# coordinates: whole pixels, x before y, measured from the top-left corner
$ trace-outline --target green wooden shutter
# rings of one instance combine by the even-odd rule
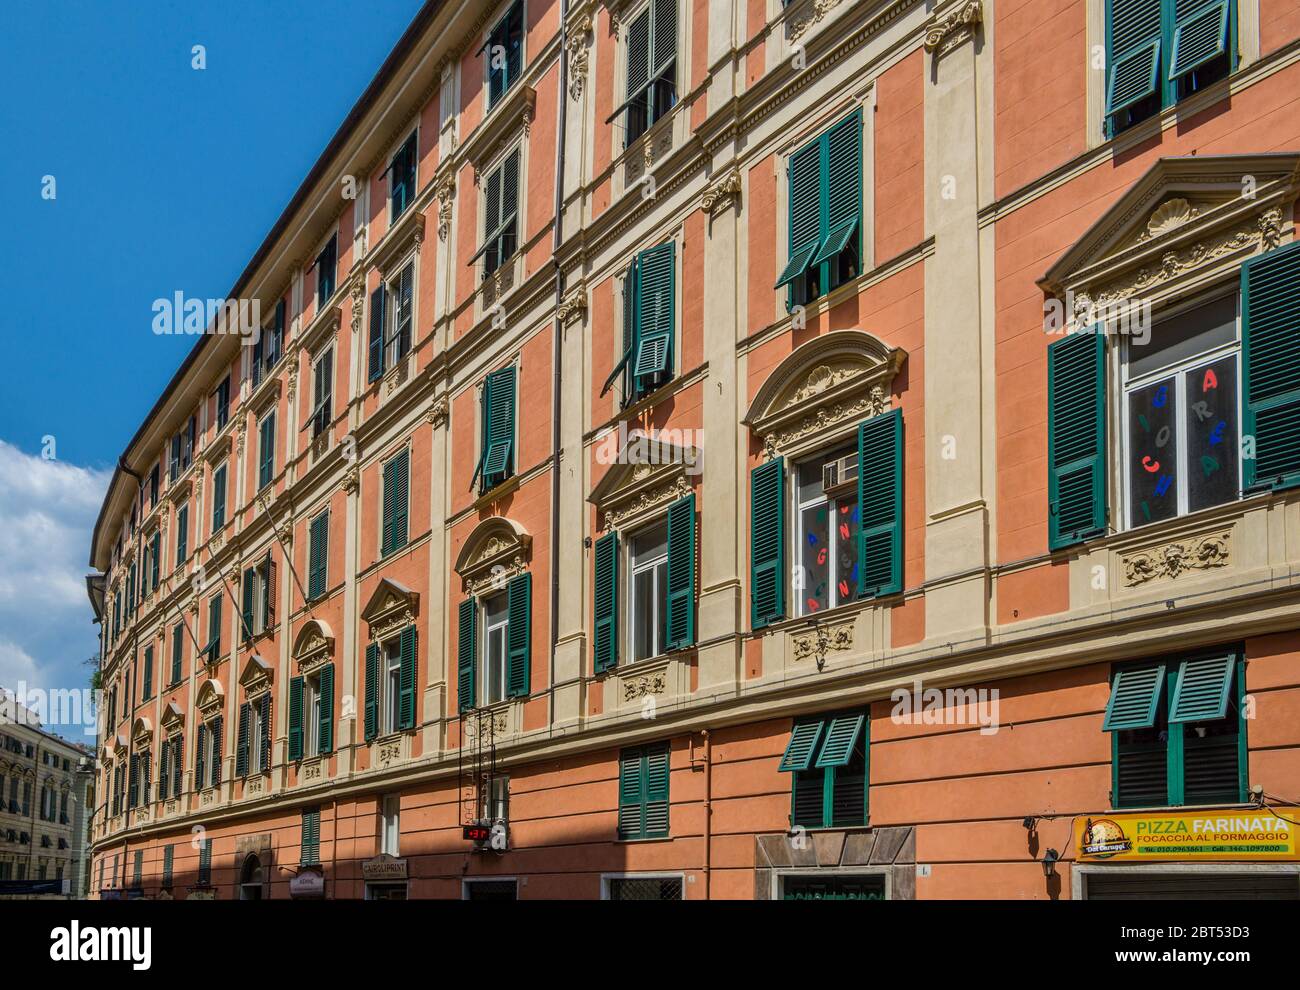
[[[304,810],[302,817],[300,847],[300,863],[304,865],[313,865],[319,863],[319,808]]]
[[[308,597],[312,600],[320,598],[325,592],[327,584],[328,543],[329,527],[329,512],[325,511],[312,520],[310,528],[309,571]]]
[[[789,260],[773,288],[778,288],[792,282],[806,271],[822,243],[821,220],[821,140],[817,139],[792,154],[788,166],[789,204]]]
[[[318,755],[324,755],[333,751],[334,680],[334,664],[327,664],[322,667],[319,674],[319,690],[320,702],[317,739],[318,743]]]
[[[638,260],[634,258],[623,280],[621,293],[622,297],[622,354],[604,383],[600,395],[603,396],[634,359],[637,349],[637,304]],[[624,391],[630,393],[630,388]],[[625,401],[629,395],[624,395]]]
[[[299,676],[291,678],[289,685],[289,716],[288,739],[288,759],[296,761],[303,758],[303,678]]]
[[[182,794],[183,772],[183,755],[184,747],[183,736],[179,736],[174,740],[172,757],[173,791],[174,796],[178,797]],[[201,785],[196,776],[195,789],[200,789]],[[219,767],[214,773],[214,777],[219,777]],[[219,717],[214,723],[220,725]]]
[[[150,697],[153,680],[153,647],[147,647],[144,652],[143,677],[144,690],[143,697],[146,700]]]
[[[675,242],[670,241],[640,253],[638,265],[637,316],[638,323],[636,360],[634,366],[635,392],[639,395],[649,391],[656,382],[655,376],[670,370],[675,320]]]
[[[197,731],[197,741],[195,757],[194,790],[199,790],[203,788],[204,784],[207,748],[206,744],[207,734],[207,724],[200,722]],[[178,797],[180,793],[179,782],[176,791]]]
[[[809,719],[796,722],[792,729],[790,738],[778,767],[779,772],[805,771],[810,767],[825,724],[821,719]]]
[[[178,567],[184,563],[188,555],[188,504],[180,507],[177,513],[177,539],[176,566]],[[128,614],[131,609],[128,605]]]
[[[413,624],[403,629],[400,635],[399,704],[399,729],[412,729],[415,724],[415,694],[417,675],[417,630]]]
[[[269,692],[261,697],[259,714],[261,725],[260,751],[257,755],[258,759],[259,770],[264,772],[270,769],[270,753],[272,726],[271,713],[271,697]]]
[[[372,642],[366,646],[365,673],[365,691],[364,730],[365,741],[370,743],[378,734],[379,686],[379,645]]]
[[[513,473],[516,402],[516,368],[512,366],[489,374],[484,383],[484,451],[482,471],[483,490],[490,489]]]
[[[243,777],[247,776],[249,767],[249,722],[251,715],[251,706],[247,703],[240,704],[237,731],[236,776]]]
[[[383,464],[382,475],[383,492],[382,499],[381,545],[381,556],[385,556],[392,552],[394,541],[395,497],[397,488],[396,475],[396,457]]]
[[[691,646],[695,641],[695,552],[696,532],[695,497],[692,493],[673,503],[667,511],[667,648],[671,650]]]
[[[1229,1],[1223,0],[1205,5],[1202,0],[1179,0],[1176,6],[1169,79],[1175,80],[1222,55],[1227,48],[1229,35]]]
[[[212,738],[211,744],[212,748],[211,784],[214,788],[221,783],[222,775],[222,761],[224,750],[224,716],[218,715],[212,722],[211,734]],[[203,785],[196,783],[196,790]]]
[[[477,644],[477,606],[475,598],[471,596],[460,603],[458,617],[458,668],[457,672],[458,696],[458,711],[463,713],[473,709],[475,705]]]
[[[593,650],[594,671],[598,673],[616,667],[618,659],[618,589],[619,554],[617,532],[611,531],[597,540],[595,545],[594,608],[594,620],[595,624]]]
[[[901,410],[895,409],[885,414],[873,417],[860,425],[858,432],[858,498],[861,517],[859,536],[860,597],[876,597],[901,592],[903,583],[902,562],[903,527],[903,427]]]
[[[1154,0],[1108,0],[1106,65],[1108,69],[1106,113],[1109,117],[1157,92],[1161,59],[1162,30],[1161,3]]]
[[[824,161],[826,198],[821,247],[812,258],[810,266],[833,261],[851,244],[857,249],[860,242],[862,203],[862,120],[860,111],[856,111],[832,127],[826,135]],[[829,287],[834,281],[828,278],[824,283]]]
[[[181,680],[182,672],[183,639],[184,629],[183,624],[178,624],[173,629],[173,641],[171,675],[170,684],[176,684]]]
[[[157,529],[153,534],[152,557],[152,575],[151,590],[157,590],[160,581],[161,543],[161,532]]]
[[[255,572],[253,568],[248,568],[243,572],[242,585],[242,642],[247,642],[253,638],[254,618],[254,576]]]
[[[530,694],[531,682],[530,660],[531,600],[531,574],[523,573],[510,579],[507,586],[507,695],[511,697],[526,697]]]
[[[670,748],[667,744],[646,747],[644,777],[645,787],[643,821],[643,837],[648,838],[666,837],[670,830],[670,805],[669,794],[670,772]]]
[[[384,352],[383,343],[386,303],[385,285],[381,282],[371,294],[370,301],[369,350],[368,363],[368,381],[373,382],[382,377]]]
[[[214,532],[222,528],[225,520],[227,477],[226,465],[222,464],[214,473],[213,488],[213,515],[212,528]]]
[[[1229,692],[1236,660],[1235,655],[1204,657],[1181,662],[1168,718],[1169,723],[1200,722],[1223,718],[1227,711]]]
[[[618,828],[620,838],[640,838],[643,833],[644,812],[643,795],[644,791],[643,772],[643,750],[636,748],[622,751],[620,755]]]
[[[778,457],[755,468],[751,473],[751,620],[753,628],[760,628],[785,617],[785,514],[784,497],[785,487],[784,458]]]
[[[164,847],[164,852],[163,867],[161,885],[164,888],[170,888],[173,884],[174,845],[170,844]]]
[[[259,490],[270,484],[274,475],[275,433],[275,413],[271,412],[263,419],[260,425],[259,454],[260,458],[259,471]]]
[[[275,624],[277,594],[276,567],[272,554],[268,551],[264,563],[265,581],[263,587],[264,611],[266,619],[265,631],[271,630]]]
[[[220,591],[209,600],[208,632],[209,632],[207,649],[208,655],[208,662],[214,662],[221,654],[222,599]]]
[[[860,713],[835,716],[828,720],[825,738],[815,764],[816,768],[841,767],[846,766],[851,759],[856,742],[865,722],[865,715]]]
[[[1048,345],[1049,547],[1054,551],[1106,533],[1106,430],[1104,350],[1104,334],[1095,331],[1070,334]]]
[[[1253,258],[1242,265],[1243,359],[1245,386],[1245,427],[1242,435],[1254,438],[1255,458],[1245,458],[1245,485],[1248,490],[1268,488],[1281,489],[1300,484],[1300,242]]]
[[[650,13],[647,9],[628,26],[626,62],[626,77],[625,100],[630,100],[643,91],[651,79]],[[648,122],[644,100],[639,100],[627,109],[625,142],[629,144],[643,132]]]
[[[170,761],[171,747],[170,740],[163,740],[160,750],[159,800],[167,800],[171,765]]]
[[[404,450],[385,463],[383,474],[383,514],[381,555],[387,555],[405,546],[408,540],[409,496],[409,452]]]
[[[1165,667],[1162,663],[1138,668],[1127,668],[1116,673],[1105,712],[1103,731],[1116,731],[1151,727],[1155,722],[1161,691],[1164,683]]]

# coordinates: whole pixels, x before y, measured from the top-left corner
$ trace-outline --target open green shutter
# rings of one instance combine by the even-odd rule
[[[1138,668],[1129,668],[1118,672],[1115,676],[1103,723],[1103,731],[1116,731],[1151,727],[1155,721],[1166,669],[1162,663]]]
[[[383,376],[383,336],[385,320],[386,300],[385,285],[381,282],[370,295],[370,319],[368,349],[368,382],[374,382]]]
[[[644,792],[643,761],[643,750],[638,748],[621,751],[620,757],[618,828],[620,838],[639,838],[643,831]]]
[[[785,617],[785,530],[784,493],[785,489],[784,458],[778,457],[755,468],[751,473],[751,622],[755,630]]]
[[[217,786],[221,783],[222,775],[222,762],[224,751],[224,716],[218,715],[212,722],[211,736],[212,754],[212,764],[210,772],[212,786]],[[196,789],[202,786],[201,783],[196,784]]]
[[[240,704],[237,732],[236,769],[236,775],[240,777],[247,776],[249,765],[249,722],[251,715],[251,706],[247,703]]]
[[[794,153],[790,158],[788,167],[789,203],[789,260],[773,288],[778,288],[793,281],[806,271],[822,243],[821,210],[821,157],[822,139],[818,138]]]
[[[667,743],[645,748],[643,834],[644,838],[656,838],[668,836],[670,828],[670,801],[669,794],[671,749]]]
[[[861,519],[858,551],[860,572],[859,597],[877,597],[902,591],[903,495],[903,427],[901,410],[894,409],[861,423],[858,432],[858,497]]]
[[[691,494],[674,502],[667,511],[667,629],[666,645],[669,650],[685,648],[695,643],[695,549],[696,534],[695,495]]]
[[[1248,490],[1268,488],[1281,489],[1300,484],[1300,242],[1252,258],[1242,265],[1243,357],[1245,385],[1245,426],[1242,435],[1254,438],[1255,458],[1245,458],[1245,486]]]
[[[394,475],[395,489],[393,503],[394,512],[392,526],[393,550],[407,545],[409,532],[409,450],[404,450],[394,458]]]
[[[303,677],[292,677],[289,684],[289,708],[288,753],[289,759],[294,761],[302,759],[303,755]]]
[[[458,618],[458,711],[463,713],[474,708],[476,691],[477,626],[477,605],[474,597],[470,597],[460,603]]]
[[[512,473],[513,467],[512,455],[515,433],[516,387],[516,368],[511,366],[488,375],[484,387],[484,404],[485,442],[482,467],[482,477],[484,488],[490,488]]]
[[[1174,690],[1168,721],[1174,723],[1210,721],[1224,717],[1227,711],[1229,694],[1236,658],[1233,654],[1223,656],[1206,657],[1183,661],[1180,666]]]
[[[778,772],[804,771],[811,766],[816,747],[821,737],[824,725],[821,718],[797,722],[793,727],[790,738],[778,767]]]
[[[1159,83],[1160,57],[1162,37],[1161,3],[1156,0],[1108,0],[1106,65],[1108,69],[1106,113],[1108,117],[1156,93]]]
[[[828,720],[825,738],[815,764],[816,768],[839,767],[846,766],[850,761],[854,747],[865,723],[865,713],[837,716]]]
[[[378,734],[379,692],[379,645],[372,642],[366,646],[365,665],[365,698],[364,721],[364,737],[366,742],[373,740]]]
[[[640,253],[638,264],[637,316],[638,322],[636,360],[633,371],[638,394],[646,391],[651,385],[650,379],[670,368],[675,311],[674,285],[675,279],[675,242],[670,241]]]
[[[523,573],[510,579],[507,586],[507,695],[511,697],[527,697],[530,693],[531,678],[530,667],[531,591],[531,574]]]
[[[862,202],[862,119],[860,111],[855,111],[832,127],[826,136],[825,166],[826,176],[826,222],[820,250],[812,257],[811,266],[835,259],[851,242],[856,248],[861,224]]]
[[[617,666],[618,656],[618,532],[612,531],[597,540],[595,546],[594,607],[594,619],[595,625],[593,655],[595,672],[599,673]]]
[[[1091,332],[1071,333],[1048,346],[1048,384],[1049,546],[1053,551],[1106,533],[1105,402],[1104,337],[1097,327]]]
[[[398,724],[398,729],[412,729],[415,724],[415,694],[417,675],[417,629],[413,624],[401,630],[399,646],[400,650]]]
[[[1169,79],[1175,80],[1222,55],[1227,48],[1229,31],[1229,0],[1218,0],[1206,6],[1201,0],[1179,0],[1176,6],[1176,21],[1174,29]]]
[[[319,676],[319,691],[320,703],[318,725],[318,754],[323,755],[333,751],[334,679],[334,664],[327,664],[321,668]]]

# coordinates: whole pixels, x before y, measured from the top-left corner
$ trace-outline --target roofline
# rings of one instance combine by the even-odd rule
[[[445,0],[426,0],[331,139],[227,295],[227,299],[236,299],[268,256],[296,213],[304,204],[311,190],[326,171],[378,95],[396,76],[400,65],[414,48],[418,39],[444,5]],[[107,489],[92,533],[89,566],[95,567],[95,555],[111,497],[123,475],[122,465],[127,455],[136,445],[160,411],[168,397],[180,384],[214,335],[201,333],[197,342],[164,388],[122,452]]]

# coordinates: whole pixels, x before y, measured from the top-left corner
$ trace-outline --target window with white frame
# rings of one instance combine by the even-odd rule
[[[1234,292],[1217,298],[1200,300],[1157,321],[1146,336],[1128,336],[1123,369],[1124,468],[1130,528],[1164,520],[1235,500],[1241,493],[1241,468],[1239,444],[1240,402],[1240,344],[1238,294]]]
[[[320,436],[329,426],[332,419],[332,404],[334,349],[332,344],[317,356],[313,364],[313,407],[311,415],[311,434],[313,438]]]
[[[319,755],[319,731],[322,699],[319,674],[310,674],[303,677],[303,752],[312,755]]]
[[[610,121],[625,113],[625,144],[630,145],[677,103],[677,0],[650,0],[640,10],[630,15],[626,29],[624,103],[609,117]]]
[[[400,795],[390,794],[383,797],[381,814],[380,833],[380,853],[395,857],[399,856],[400,832]]]
[[[857,597],[858,579],[858,534],[860,523],[857,486],[858,456],[855,447],[849,446],[810,458],[798,465],[793,489],[794,509],[794,555],[793,588],[797,615],[802,616],[847,603]]]
[[[416,188],[417,150],[417,132],[413,132],[393,156],[386,172],[389,184],[390,214],[390,223],[395,222],[406,210],[414,199]]]
[[[393,368],[411,349],[413,318],[414,260],[407,263],[393,279],[389,280],[386,295],[392,299],[384,339],[384,368]]]
[[[401,644],[400,637],[392,637],[382,646],[383,670],[383,681],[381,723],[383,734],[399,732],[400,722],[401,661]]]
[[[470,265],[482,259],[484,276],[490,275],[514,255],[518,242],[518,216],[520,192],[521,149],[517,146],[507,153],[497,166],[490,171],[482,184],[483,194],[483,244],[471,259]]]
[[[636,661],[660,655],[666,650],[668,539],[666,519],[633,536],[630,542],[630,569],[629,619],[631,659]]]
[[[484,660],[480,705],[490,705],[504,700],[506,688],[509,620],[506,594],[499,594],[484,600],[483,656]]]

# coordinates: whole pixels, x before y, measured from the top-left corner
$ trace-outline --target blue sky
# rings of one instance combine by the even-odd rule
[[[0,660],[0,686],[81,687],[90,671],[80,664],[98,648],[84,589],[91,527],[112,466],[195,339],[154,335],[152,301],[176,293],[205,298],[225,296],[307,172],[419,8],[422,0],[277,0],[270,2],[123,0],[6,0],[0,52],[0,197],[6,229],[0,240],[0,337],[5,361],[0,378]],[[205,69],[192,67],[194,45],[204,45]]]

